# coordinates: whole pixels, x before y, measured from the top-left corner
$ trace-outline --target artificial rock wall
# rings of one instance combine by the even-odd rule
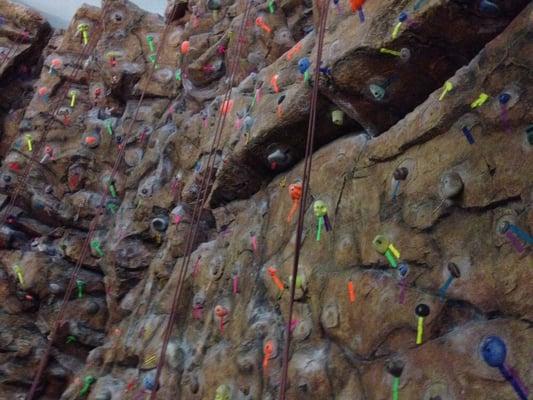
[[[278,399],[284,333],[289,303],[288,288],[294,254],[296,219],[286,222],[292,203],[287,187],[302,178],[311,85],[319,85],[317,129],[292,328],[287,399],[390,399],[395,374],[400,375],[399,398],[412,400],[508,400],[519,398],[497,369],[486,364],[479,349],[486,336],[497,335],[507,344],[507,362],[527,389],[533,387],[532,276],[531,236],[533,229],[532,35],[533,7],[526,1],[370,1],[363,6],[365,22],[343,1],[330,4],[321,74],[304,80],[297,63],[306,56],[314,67],[316,52],[317,3],[276,0],[272,13],[268,3],[254,3],[246,28],[227,120],[217,152],[215,169],[179,305],[158,392],[159,399]],[[195,202],[198,197],[231,63],[236,59],[235,44],[245,2],[169,2],[166,18],[171,26],[152,78],[149,73],[154,54],[148,35],[158,47],[166,21],[123,0],[110,0],[101,21],[101,8],[81,6],[67,30],[52,36],[44,20],[3,0],[2,48],[13,48],[17,29],[32,26],[26,53],[14,52],[0,68],[3,93],[31,90],[32,97],[3,99],[4,120],[0,140],[0,204],[3,214],[32,155],[29,146],[43,139],[49,150],[38,155],[8,220],[0,228],[0,399],[25,398],[94,216],[102,211],[89,254],[83,258],[75,292],[68,302],[39,392],[39,399],[140,399],[148,396],[181,266]],[[97,209],[121,146],[127,146],[105,210]],[[317,220],[312,207],[316,200],[324,201],[332,228],[316,240]],[[416,345],[419,303],[428,305],[422,344]],[[380,234],[400,253],[386,256],[373,241]],[[93,52],[85,54],[80,24],[88,24],[88,39],[98,41]],[[401,11],[409,13],[395,38],[391,36]],[[40,74],[19,75],[29,59]],[[270,34],[254,22],[258,16],[271,28]],[[142,91],[147,91],[135,120],[135,108]],[[179,51],[184,40],[191,46],[187,55]],[[265,364],[265,344],[273,349]],[[33,25],[24,22],[23,15],[32,15]],[[224,318],[213,310],[224,308]]]

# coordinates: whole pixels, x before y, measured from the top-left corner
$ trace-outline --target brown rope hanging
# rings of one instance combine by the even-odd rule
[[[157,389],[159,380],[165,360],[166,352],[170,339],[177,314],[177,308],[186,274],[190,261],[193,248],[197,235],[203,208],[208,195],[208,188],[214,169],[216,150],[219,147],[226,119],[227,113],[220,112],[215,129],[215,134],[211,146],[208,159],[206,172],[204,173],[198,198],[193,213],[192,220],[187,237],[186,250],[185,256],[178,274],[178,280],[176,289],[173,296],[170,316],[165,329],[163,342],[154,381],[156,389],[151,392],[150,400],[156,400],[157,396]],[[240,26],[236,44],[235,58],[232,65],[226,93],[222,104],[228,104],[226,103],[230,98],[234,79],[238,68],[242,47],[242,38],[251,11],[252,1],[248,1],[243,18]]]
[[[9,48],[7,52],[8,53],[4,53],[2,58],[0,61],[0,67],[4,66],[5,63],[8,62],[12,52],[13,52],[13,56],[15,56],[19,47],[20,47],[25,36],[24,34],[21,35],[17,37],[17,38],[14,42]],[[29,36],[30,32],[25,29],[24,28],[24,32],[28,32],[28,36]]]
[[[305,213],[306,208],[305,203],[309,193],[309,184],[311,173],[313,148],[314,142],[316,122],[316,115],[320,69],[329,4],[328,0],[322,0],[322,6],[320,12],[317,53],[316,58],[314,75],[315,81],[311,95],[310,113],[306,144],[304,170],[302,186],[303,188],[303,194],[300,200],[294,260],[293,264],[288,315],[286,321],[285,335],[282,364],[282,373],[279,397],[280,400],[285,400],[288,378],[288,371],[289,355],[291,334],[290,329],[291,325],[300,253]]]

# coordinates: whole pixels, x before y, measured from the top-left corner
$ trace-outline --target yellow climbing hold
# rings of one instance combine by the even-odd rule
[[[446,95],[449,92],[453,89],[453,85],[450,81],[446,81],[444,85],[443,91],[439,98],[439,102],[440,100],[441,102]]]
[[[489,96],[485,93],[482,92],[475,101],[471,103],[471,108],[473,109],[481,106],[488,100]]]

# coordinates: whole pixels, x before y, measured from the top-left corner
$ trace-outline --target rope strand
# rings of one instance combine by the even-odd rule
[[[209,181],[210,181],[214,170],[215,157],[216,153],[215,149],[219,147],[226,118],[227,113],[221,112],[218,117],[214,135],[209,154],[206,171],[203,177],[201,187],[193,213],[193,217],[188,231],[185,256],[178,274],[178,280],[176,289],[173,296],[170,316],[164,334],[163,343],[157,367],[155,379],[155,385],[157,387],[164,363],[167,349],[169,343],[176,317],[177,311],[177,307],[181,294],[183,285],[190,261],[194,244],[198,233],[203,207],[207,198]],[[231,96],[232,87],[239,61],[242,48],[242,43],[241,39],[243,35],[252,5],[252,1],[248,1],[246,9],[239,30],[236,46],[236,56],[231,69],[230,78],[228,82],[228,88],[224,97],[224,102],[228,101]],[[149,400],[157,400],[157,390],[153,390]]]
[[[288,378],[289,351],[291,335],[291,325],[296,285],[304,222],[305,212],[306,208],[305,205],[309,192],[309,184],[311,173],[313,148],[314,142],[316,123],[316,117],[320,69],[327,17],[329,0],[323,0],[323,4],[320,16],[317,51],[315,69],[315,82],[312,89],[309,121],[306,145],[304,170],[302,186],[303,188],[303,194],[300,201],[295,248],[295,251],[290,289],[289,311],[286,321],[285,337],[282,364],[282,374],[279,397],[280,400],[285,400]]]
[[[23,188],[27,186],[27,182],[31,169],[34,164],[40,165],[38,160],[42,150],[44,148],[49,131],[53,123],[54,116],[61,107],[61,101],[67,96],[73,83],[76,79],[78,73],[81,69],[82,61],[89,53],[95,50],[97,43],[102,32],[104,17],[104,11],[109,4],[105,2],[100,19],[97,24],[96,30],[98,39],[92,41],[89,45],[84,47],[83,51],[79,54],[75,62],[75,66],[69,78],[65,78],[66,85],[63,85],[57,96],[60,100],[52,113],[46,113],[50,117],[43,129],[44,133],[40,139],[36,144],[29,160],[25,167],[22,175],[18,180],[8,205],[4,210],[3,215],[0,219],[2,226],[10,215]]]
[[[57,317],[54,323],[52,332],[49,337],[49,340],[30,390],[27,400],[32,400],[37,388],[39,382],[46,367],[54,340],[65,312],[66,305],[74,289],[77,276],[89,248],[89,244],[96,228],[99,218],[103,213],[104,206],[107,199],[109,190],[106,186],[95,216],[91,222],[87,236],[83,244],[78,261],[73,271]],[[165,26],[160,44],[156,53],[155,61],[151,66],[149,75],[138,102],[132,120],[127,131],[125,143],[130,135],[141,105],[146,93],[148,85],[152,78],[155,70],[155,66],[159,58],[170,27],[170,22],[164,25]],[[119,154],[114,164],[110,178],[111,182],[118,171],[118,168],[125,152],[125,146],[121,146]],[[107,2],[102,11],[101,22],[105,16],[107,4]],[[172,21],[172,17],[168,20]]]
[[[15,56],[18,49],[24,38],[24,34],[18,36],[14,42],[9,48],[7,52],[8,53],[4,53],[2,58],[0,61],[0,68],[4,66],[4,64],[8,61],[12,51],[13,51],[13,56]],[[24,32],[28,32],[28,36],[30,32],[25,30],[24,28]]]

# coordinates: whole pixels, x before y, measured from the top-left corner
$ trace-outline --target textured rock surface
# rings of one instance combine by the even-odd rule
[[[289,368],[288,399],[390,399],[394,365],[402,367],[399,398],[431,400],[510,400],[518,397],[496,368],[488,367],[479,351],[486,336],[498,335],[507,343],[507,361],[527,387],[533,388],[532,245],[502,229],[507,223],[533,234],[533,153],[532,112],[533,6],[526,1],[432,1],[402,2],[388,0],[365,3],[363,24],[347,3],[331,4],[323,64],[332,70],[305,82],[297,67],[301,57],[315,62],[316,3],[279,1],[271,14],[266,3],[253,5],[227,119],[217,153],[208,206],[204,209],[160,383],[158,399],[278,399],[284,331],[289,302],[288,290],[280,291],[269,273],[270,266],[288,288],[294,254],[296,221],[286,222],[292,202],[287,187],[302,177],[311,85],[320,85],[317,130],[296,297]],[[86,376],[96,377],[87,399],[140,399],[155,370],[190,227],[213,138],[245,3],[220,2],[170,1],[165,15],[171,26],[152,79],[150,36],[157,47],[162,39],[165,19],[145,12],[125,0],[111,0],[101,20],[101,8],[82,6],[66,31],[50,37],[49,27],[31,13],[32,44],[0,70],[3,86],[28,58],[42,71],[33,84],[32,101],[8,103],[1,140],[0,207],[5,208],[30,157],[26,134],[36,142],[45,136],[53,155],[39,154],[10,218],[0,229],[0,399],[25,398],[94,215],[104,212],[94,234],[100,245],[83,258],[78,285],[67,306],[39,392],[42,399],[78,399]],[[375,235],[384,235],[399,251],[410,272],[403,278],[373,246]],[[114,183],[116,191],[103,210],[97,210],[120,147],[127,146]],[[324,200],[333,229],[317,239],[313,202]],[[6,39],[24,14],[8,2],[0,3],[5,20],[0,33]],[[422,345],[416,345],[417,317],[414,309],[421,303],[429,305]],[[99,40],[92,55],[85,54],[78,25],[88,24],[89,40]],[[408,11],[410,20],[390,39],[400,11]],[[460,271],[442,298],[440,289],[450,277],[450,262]],[[408,60],[380,52],[380,48],[410,50]],[[66,88],[77,91],[75,103],[59,94]],[[274,349],[265,369],[263,349],[268,342]],[[270,35],[254,23],[259,16],[273,29]],[[484,92],[489,98],[478,108],[469,106]],[[214,311],[218,305],[229,312],[222,322]],[[503,92],[511,96],[503,111],[498,98]],[[147,94],[136,116],[135,107],[144,88]],[[439,101],[446,80],[454,87]],[[191,43],[188,55],[179,52],[183,41]],[[355,288],[355,301],[349,301],[348,282]],[[343,111],[344,121],[334,121],[333,112]],[[238,293],[233,293],[233,279],[238,276]],[[278,94],[270,80],[277,74]],[[46,86],[47,97],[37,91]]]
[[[51,27],[39,14],[26,7],[3,0],[0,4],[0,47],[0,119],[1,127],[0,156],[4,157],[10,145],[18,133],[18,126],[23,116],[23,108],[27,106],[33,95],[34,88],[32,86],[42,66],[42,53],[51,36]]]

